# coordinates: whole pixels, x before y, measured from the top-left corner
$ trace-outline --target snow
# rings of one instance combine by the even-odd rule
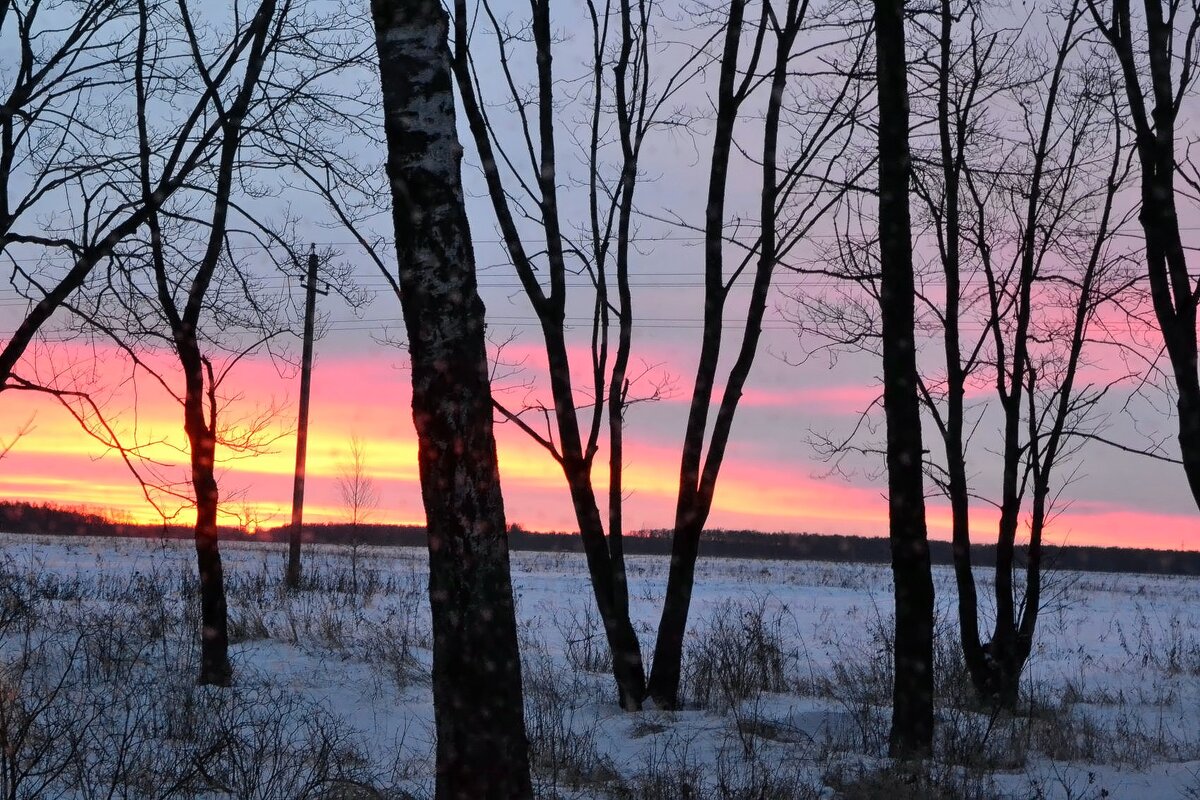
[[[742,698],[718,684],[705,708],[623,714],[615,703],[582,555],[517,552],[511,556],[525,672],[527,718],[540,797],[681,796],[685,782],[697,796],[833,797],[852,790],[861,777],[886,768],[890,570],[877,565],[711,559],[699,563],[689,634],[689,675],[700,675],[707,656],[723,676],[757,662],[745,642],[735,642],[737,662],[722,662],[716,629],[735,637],[747,631],[767,632],[781,646],[768,671],[779,684]],[[1022,695],[1025,708],[1016,718],[990,719],[962,701],[963,686],[945,678],[939,713],[938,781],[972,785],[981,797],[1108,798],[1198,797],[1200,788],[1200,581],[1194,578],[1061,572],[1052,574]],[[238,691],[294,699],[296,725],[328,714],[354,754],[354,776],[397,797],[431,794],[433,726],[424,552],[415,549],[310,547],[305,555],[306,578],[314,588],[288,596],[280,587],[286,555],[280,545],[223,544]],[[116,632],[124,625],[154,630],[137,661],[155,680],[187,684],[194,662],[193,551],[189,542],[0,535],[3,570],[26,580],[44,611],[35,618],[51,639],[92,618]],[[665,557],[629,557],[631,610],[648,659],[667,572]],[[957,635],[952,574],[940,568],[935,574],[939,609],[939,663],[952,675]],[[31,635],[17,623],[0,630],[0,655],[11,664]],[[277,782],[236,796],[287,797]],[[760,795],[717,794],[721,783],[756,788]],[[785,782],[806,787],[806,794],[779,795]],[[196,797],[227,797],[212,784]]]

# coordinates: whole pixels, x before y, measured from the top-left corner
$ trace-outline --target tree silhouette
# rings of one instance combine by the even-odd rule
[[[1197,310],[1200,303],[1200,279],[1190,274],[1180,230],[1176,182],[1178,176],[1194,190],[1200,187],[1200,178],[1186,152],[1178,153],[1177,128],[1181,107],[1196,83],[1197,37],[1200,33],[1200,8],[1193,4],[1144,0],[1140,19],[1136,16],[1130,0],[1086,1],[1097,30],[1110,46],[1118,64],[1119,82],[1125,93],[1124,118],[1133,131],[1140,174],[1140,221],[1144,236],[1146,273],[1148,277],[1152,306],[1171,368],[1178,416],[1178,439],[1185,473],[1193,498],[1200,507],[1200,365],[1197,358]]]
[[[349,513],[351,525],[357,526],[363,523],[380,502],[380,495],[376,482],[367,472],[365,444],[357,434],[352,434],[350,441],[350,461],[342,467],[337,479],[338,491],[344,505]]]
[[[888,753],[897,758],[924,757],[933,751],[933,645],[934,595],[926,525],[922,467],[923,453],[916,359],[915,294],[909,190],[912,173],[909,140],[908,70],[903,0],[875,0],[876,77],[879,106],[878,128],[880,305],[883,373],[883,405],[887,420],[886,458],[888,482],[889,521],[895,606],[893,711]]]

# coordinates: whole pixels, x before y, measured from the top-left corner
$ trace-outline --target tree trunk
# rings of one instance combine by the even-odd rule
[[[1174,193],[1173,148],[1156,142],[1139,147],[1142,170],[1142,208],[1139,217],[1144,233],[1152,299],[1171,365],[1177,393],[1178,439],[1186,478],[1196,504],[1200,508],[1200,375],[1197,362],[1197,296],[1193,291],[1182,243]],[[1170,137],[1174,136],[1172,123]]]
[[[952,43],[955,18],[951,0],[941,0],[940,21],[937,122],[944,192],[944,232],[941,256],[945,280],[944,347],[946,362],[946,412],[942,430],[947,462],[946,492],[951,506],[953,564],[956,582],[960,641],[968,673],[976,690],[982,694],[987,681],[987,661],[979,633],[978,616],[978,596],[971,555],[970,498],[965,456],[964,405],[967,374],[963,364],[960,330],[961,312],[961,250],[962,230],[960,196],[964,160],[965,134],[957,117],[952,117],[950,106],[951,80],[954,63]]]
[[[216,440],[214,427],[205,412],[204,366],[195,337],[181,331],[176,334],[176,346],[185,375],[184,426],[189,443],[193,488],[196,506],[195,541],[198,571],[201,616],[200,635],[201,656],[198,683],[203,685],[229,686],[232,681],[232,669],[228,656],[227,608],[217,526],[219,492],[215,474],[215,452]]]
[[[461,149],[457,137],[447,44],[448,19],[438,0],[372,0],[377,40],[402,303],[412,364],[413,416],[419,444],[419,468],[427,520],[434,645],[433,662],[438,800],[531,798],[532,794],[522,702],[521,675],[504,514],[496,455],[484,333],[484,308],[477,291],[474,260],[461,185]]]
[[[684,527],[677,524],[673,533],[670,567],[663,608],[660,618],[649,691],[658,707],[670,709],[678,706],[682,670],[683,646],[689,614],[700,538],[702,531],[699,524]]]
[[[923,490],[921,423],[917,389],[914,319],[915,301],[908,189],[911,172],[903,0],[875,0],[875,17],[879,111],[879,215],[881,275],[880,293],[884,403],[887,425],[886,455],[889,495],[889,522],[895,603],[894,687],[889,753],[898,758],[924,757],[931,753],[933,734],[933,631],[934,597],[927,536]]]
[[[583,544],[595,600],[605,631],[612,659],[613,674],[618,690],[618,701],[622,709],[629,711],[639,711],[645,698],[645,676],[639,641],[628,613],[627,595],[624,603],[620,604],[618,592],[628,592],[622,578],[621,586],[616,585],[617,575],[612,563],[610,550],[603,533],[603,526],[590,481],[586,478],[587,465],[567,459],[564,468]]]
[[[730,2],[718,88],[717,112],[705,215],[705,305],[701,346],[681,453],[680,476],[667,587],[657,635],[649,692],[659,708],[674,708],[678,705],[683,649],[699,545],[705,518],[697,519],[700,503],[698,495],[704,463],[704,445],[720,354],[726,293],[723,264],[725,208],[729,165],[739,104],[736,95],[737,66],[746,0]]]
[[[193,482],[197,499],[197,516],[195,539],[200,587],[201,619],[201,662],[198,682],[203,685],[229,686],[232,681],[232,669],[228,656],[227,610],[217,526],[218,489],[212,468],[197,464],[193,457]],[[212,436],[206,436],[207,444],[201,446],[200,451],[212,452]]]
[[[679,484],[667,586],[657,636],[652,672],[647,691],[660,708],[677,708],[682,670],[683,644],[689,613],[700,538],[712,499],[702,497],[701,485],[705,469],[704,446],[720,355],[725,302],[727,295],[723,265],[725,209],[730,158],[734,145],[734,130],[741,101],[737,85],[739,56],[746,4],[745,0],[734,0],[729,4],[717,94],[717,117],[715,123],[705,215],[705,304],[701,347],[681,452]]]
[[[778,146],[781,111],[789,74],[788,63],[804,17],[798,0],[788,0],[785,13],[773,23],[777,39],[763,129],[759,220],[760,232],[756,270],[739,352],[728,374],[705,456],[701,459],[722,335],[724,302],[728,292],[723,276],[725,183],[727,179],[730,150],[734,142],[733,126],[744,94],[731,86],[737,71],[738,40],[742,30],[744,3],[731,3],[718,95],[718,118],[710,176],[709,201],[706,210],[706,303],[701,355],[685,436],[670,572],[658,639],[651,687],[657,703],[665,708],[677,705],[682,666],[683,644],[693,587],[699,541],[712,506],[717,481],[739,403],[754,361],[778,253],[779,235],[775,227],[779,211]]]
[[[1178,437],[1186,476],[1190,490],[1198,507],[1200,507],[1200,376],[1190,373],[1177,373],[1177,389],[1178,393],[1177,410],[1179,418],[1179,433]]]

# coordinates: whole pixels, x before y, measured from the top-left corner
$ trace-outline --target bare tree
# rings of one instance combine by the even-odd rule
[[[0,3],[0,31],[20,58],[0,116],[0,248],[13,268],[13,287],[30,299],[31,307],[0,351],[0,390],[30,383],[10,380],[16,367],[46,321],[88,280],[96,266],[110,258],[122,242],[147,224],[148,219],[209,163],[224,131],[219,96],[246,55],[251,38],[245,35],[208,67],[207,78],[176,128],[137,127],[140,102],[132,90],[138,79],[130,73],[146,62],[137,50],[145,7],[125,0],[96,0],[52,8],[39,0],[24,3],[8,1]],[[139,142],[146,136],[156,172],[150,192],[141,191]]]
[[[477,8],[486,25],[472,31],[473,14],[464,0],[455,5],[455,75],[505,249],[538,320],[549,366],[549,400],[498,411],[545,447],[563,470],[587,556],[593,589],[611,651],[620,704],[630,710],[639,708],[647,692],[640,649],[631,624],[623,554],[622,481],[625,415],[632,401],[630,363],[636,326],[631,275],[635,265],[637,224],[659,224],[705,237],[705,327],[683,451],[672,566],[649,692],[661,707],[675,706],[699,537],[709,513],[736,409],[755,356],[774,266],[820,219],[842,176],[838,157],[855,118],[854,80],[837,83],[819,103],[789,91],[789,83],[804,71],[793,62],[841,47],[841,37],[821,37],[803,57],[800,33],[814,24],[808,3],[761,3],[747,21],[747,2],[705,8],[704,25],[685,32],[691,42],[671,67],[671,50],[655,46],[668,13],[652,2],[588,3],[592,42],[585,92],[567,95],[553,66],[555,49],[549,3],[532,3],[528,22],[500,13],[485,0]],[[649,136],[660,128],[690,132],[710,104],[716,111],[711,144],[709,197],[704,224],[690,225],[680,215],[636,208],[635,197],[644,178],[643,151]],[[723,336],[732,332],[730,296],[748,271],[754,277],[738,350],[710,430]],[[731,164],[742,162],[763,175],[754,224],[731,222],[725,199]],[[569,312],[585,302],[590,308],[590,372],[582,382],[573,377],[568,356]],[[694,116],[675,109],[698,74],[709,68],[720,69],[716,98],[704,98]],[[762,114],[766,123],[759,146],[737,147],[733,136],[738,116]],[[480,77],[484,54],[481,30],[494,38],[502,88]],[[607,526],[593,481],[596,455],[608,446]],[[572,223],[568,189],[575,184],[587,193],[585,218]],[[514,113],[517,136],[506,136],[489,89]],[[574,177],[560,141],[578,143],[584,174]],[[563,103],[580,102],[580,127],[564,130]],[[733,265],[726,264],[724,250],[731,246],[743,252]],[[587,276],[582,293],[567,279],[575,273]],[[797,140],[780,142],[780,130],[798,130]],[[525,58],[534,64],[532,82],[520,69]]]
[[[138,72],[142,202],[152,209],[147,216],[149,252],[159,308],[166,322],[184,379],[183,418],[190,452],[192,489],[196,506],[195,541],[200,582],[201,630],[200,682],[226,686],[233,678],[229,660],[226,604],[217,526],[219,495],[216,473],[218,375],[202,348],[201,317],[211,306],[210,289],[219,265],[228,254],[228,216],[245,124],[273,50],[278,46],[290,6],[287,0],[278,9],[275,0],[264,0],[234,38],[234,44],[244,42],[247,66],[227,98],[215,99],[214,106],[220,118],[220,148],[211,184],[212,204],[202,245],[204,251],[192,269],[182,270],[167,261],[186,258],[175,242],[166,240],[159,210],[154,208],[149,125],[143,79],[158,66],[146,60],[147,54],[154,52],[147,4],[139,0],[143,20],[139,30]],[[225,42],[209,42],[198,35],[189,5],[180,2],[178,23],[182,25],[197,73],[211,86],[213,65],[221,65],[221,54],[230,46]]]
[[[355,593],[358,589],[359,548],[362,542],[358,528],[378,506],[380,499],[379,489],[375,481],[367,472],[365,445],[357,434],[352,434],[350,441],[350,462],[341,468],[337,481],[338,488],[342,501],[350,515],[351,532],[350,537],[352,586]]]
[[[908,68],[903,0],[875,0],[876,81],[878,89],[879,300],[883,377],[883,405],[887,420],[886,435],[889,517],[895,609],[893,713],[889,741],[889,754],[902,759],[930,755],[933,742],[933,646],[934,594],[927,534],[923,485],[921,419],[916,358],[915,289],[909,192],[912,172],[910,148]]]
[[[223,382],[237,363],[286,331],[282,299],[265,292],[254,270],[244,263],[251,252],[283,251],[275,260],[290,267],[296,251],[280,233],[242,205],[246,196],[262,196],[266,187],[254,153],[255,133],[286,111],[304,74],[283,74],[295,64],[300,19],[315,24],[292,0],[263,0],[246,16],[236,9],[221,27],[199,22],[196,7],[182,0],[175,6],[138,1],[136,47],[131,65],[135,156],[113,168],[106,179],[128,195],[138,224],[106,260],[107,270],[84,277],[79,295],[59,302],[86,323],[82,335],[111,341],[131,362],[136,375],[146,376],[180,404],[189,477],[182,485],[165,478],[147,482],[147,497],[156,491],[196,510],[195,539],[200,587],[200,683],[226,685],[232,680],[218,523],[221,506],[218,485],[218,446],[228,451],[258,452],[266,429],[262,418],[231,427],[222,420]],[[163,366],[168,353],[175,368]],[[128,447],[121,452],[132,465]]]
[[[482,54],[468,27],[471,16],[466,0],[455,0],[454,71],[465,112],[506,250],[539,323],[547,356],[551,401],[516,409],[498,406],[498,411],[545,447],[562,469],[585,550],[593,591],[610,649],[620,705],[629,711],[640,708],[645,695],[645,675],[639,643],[630,618],[621,529],[623,420],[629,389],[627,377],[633,330],[629,237],[633,227],[633,205],[643,141],[686,72],[680,72],[652,96],[649,31],[651,4],[622,2],[619,13],[610,4],[587,3],[592,35],[592,71],[586,83],[592,93],[584,142],[587,173],[581,180],[587,189],[587,220],[578,239],[571,234],[558,177],[566,174],[559,151],[561,118],[555,74],[550,2],[532,2],[530,21],[514,21],[484,0],[477,6],[491,24],[509,101],[518,112],[521,136],[517,143],[505,142],[494,125],[476,68]],[[571,259],[578,259],[592,286],[591,373],[582,382],[573,377],[568,353],[567,324]],[[607,533],[592,476],[607,411],[609,440],[609,522]],[[532,89],[513,67],[522,40],[532,41],[536,68]],[[544,250],[521,231],[529,203],[537,208],[534,239],[547,242]],[[616,165],[605,161],[606,128],[615,127]],[[543,432],[525,419],[528,413],[541,415],[547,423]],[[615,125],[604,112],[610,105],[616,112]]]
[[[1102,89],[1106,76],[1090,64],[1077,26],[1085,11],[1081,2],[1046,15],[1055,40],[1047,61],[1045,47],[1014,32],[992,27],[976,4],[943,2],[928,57],[915,71],[937,134],[926,168],[917,169],[916,191],[926,205],[926,225],[934,240],[945,291],[942,301],[926,288],[918,293],[945,348],[944,374],[925,369],[920,391],[945,448],[945,467],[927,459],[933,479],[950,501],[961,638],[966,665],[983,702],[1008,709],[1016,705],[1021,673],[1031,651],[1040,601],[1043,532],[1050,520],[1057,466],[1076,446],[1068,443],[1107,389],[1077,380],[1087,343],[1098,344],[1092,323],[1106,299],[1128,288],[1120,266],[1123,254],[1112,249],[1114,205],[1126,154]],[[971,504],[981,489],[968,478],[967,385],[990,383],[996,390],[1003,426],[995,451],[1000,455],[994,630],[986,641],[980,635],[979,604],[971,560]],[[1030,534],[1022,598],[1016,580],[1016,544],[1022,512],[1028,509]],[[1021,127],[1007,124],[1012,108],[1020,110]]]
[[[1191,164],[1188,152],[1178,153],[1178,122],[1182,106],[1196,81],[1197,37],[1200,33],[1200,6],[1175,0],[1143,0],[1140,19],[1129,0],[1088,0],[1087,4],[1098,32],[1114,53],[1125,97],[1124,118],[1133,131],[1140,173],[1140,221],[1144,235],[1146,268],[1152,306],[1173,376],[1179,427],[1178,439],[1185,473],[1194,501],[1200,506],[1200,367],[1197,360],[1197,307],[1200,302],[1200,279],[1190,274],[1181,234],[1177,202],[1183,191],[1176,186],[1177,175],[1193,193],[1200,188],[1200,176]]]
[[[992,706],[1012,708],[1032,645],[1041,599],[1044,533],[1056,514],[1056,499],[1074,477],[1064,466],[1101,424],[1095,412],[1112,385],[1130,377],[1122,371],[1104,383],[1081,377],[1095,350],[1126,352],[1128,345],[1105,330],[1102,312],[1129,301],[1128,253],[1114,239],[1124,222],[1116,210],[1129,155],[1115,123],[1107,70],[1092,57],[1081,32],[1082,2],[1045,12],[1038,25],[1016,30],[990,19],[980,3],[940,4],[936,14],[913,12],[908,64],[912,193],[920,201],[911,220],[915,344],[936,343],[943,357],[918,359],[917,393],[941,442],[945,457],[923,452],[924,470],[950,504],[960,632],[966,663],[980,700]],[[864,351],[880,358],[889,341],[877,312],[885,297],[881,259],[886,241],[869,230],[870,203],[851,195],[838,222],[839,235],[803,273],[838,279],[831,291],[796,294],[802,335],[821,342],[812,352]],[[994,619],[984,619],[972,562],[972,517],[983,501],[998,510]],[[839,469],[848,453],[887,457],[890,448],[870,441],[874,402],[847,438],[816,436],[816,446]],[[990,494],[969,464],[995,466],[1000,478]],[[986,399],[968,401],[968,394],[992,388],[998,401],[990,413]],[[1023,521],[1030,537],[1023,565],[1016,545]],[[991,412],[999,418],[996,441],[984,441]]]
[[[375,481],[368,473],[366,462],[366,448],[358,434],[352,434],[350,441],[350,461],[342,467],[337,482],[340,496],[350,516],[350,525],[357,526],[363,523],[371,512],[378,507],[380,499],[379,491]]]
[[[477,291],[474,256],[461,184],[461,147],[457,137],[446,14],[437,0],[374,0],[372,7],[378,50],[400,288],[412,367],[412,410],[418,439],[419,465],[428,536],[434,645],[433,687],[437,738],[437,799],[532,798],[522,699],[521,672],[504,515],[494,436],[482,302]]]
[[[780,3],[763,2],[757,24],[750,29],[754,45],[745,65],[738,64],[746,2],[731,3],[720,67],[708,197],[705,212],[704,318],[701,345],[682,450],[670,569],[648,692],[661,708],[677,706],[685,635],[700,539],[709,515],[734,419],[754,362],[775,271],[864,172],[849,155],[863,102],[857,72],[865,53],[866,37],[842,34],[817,44],[801,56],[800,36],[807,29],[841,29],[837,16],[825,20],[808,1]],[[768,86],[760,148],[752,159],[760,172],[758,220],[747,242],[729,233],[726,196],[731,154],[746,149],[736,135],[737,120],[744,115],[756,86]],[[731,324],[726,318],[731,291],[749,265],[754,264],[751,292],[744,320]],[[740,329],[740,341],[710,429],[724,335]],[[837,63],[839,56],[848,62],[828,86],[804,71],[824,72],[828,62]],[[739,244],[746,254],[729,270],[725,252],[728,244]],[[806,78],[807,96],[788,94],[798,75]],[[781,139],[781,132],[797,131],[794,140]],[[819,59],[814,66],[794,63],[801,59]]]

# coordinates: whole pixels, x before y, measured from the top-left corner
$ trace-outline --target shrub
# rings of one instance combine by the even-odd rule
[[[683,691],[686,702],[703,708],[724,709],[761,692],[779,692],[787,690],[798,654],[786,646],[783,631],[786,608],[778,608],[772,613],[766,598],[759,598],[747,605],[727,600],[716,606],[689,643],[685,654]]]

